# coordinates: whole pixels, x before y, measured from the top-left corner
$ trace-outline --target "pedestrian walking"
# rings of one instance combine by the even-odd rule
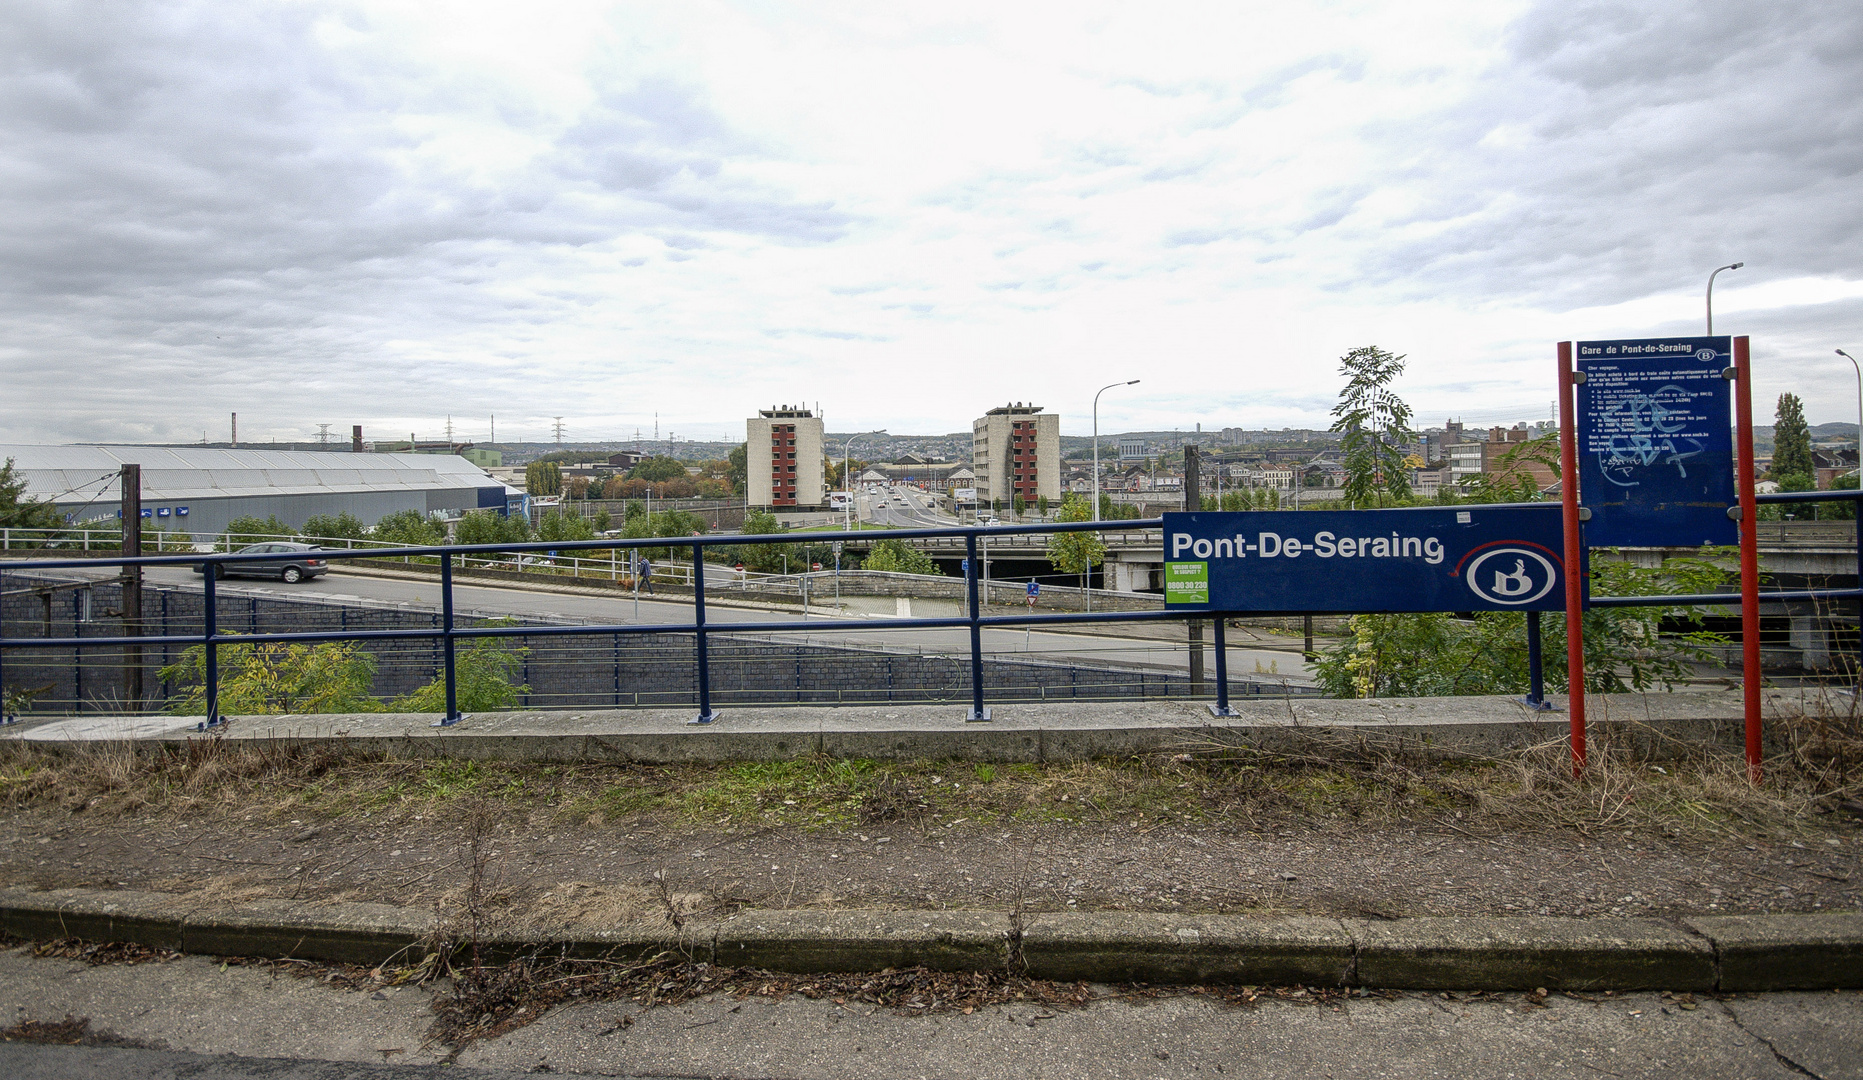
[[[654,593],[652,576],[653,570],[651,561],[643,555],[640,561],[640,577],[646,592],[650,594]]]

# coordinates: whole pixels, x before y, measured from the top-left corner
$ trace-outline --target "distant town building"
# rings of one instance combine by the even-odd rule
[[[973,423],[972,469],[975,473],[978,499],[1008,502],[1019,496],[1027,503],[1035,503],[1040,498],[1060,499],[1062,491],[1059,415],[1044,413],[1041,406],[1016,403],[992,409]]]
[[[888,463],[877,463],[869,468],[883,474],[888,481],[906,483],[936,492],[944,492],[955,486],[971,486],[968,482],[961,485],[955,484],[957,474],[963,472],[967,481],[969,477],[966,463],[922,456],[908,453]]]
[[[475,448],[471,442],[411,441],[377,442],[373,444],[373,453],[410,453],[461,456],[484,470],[499,467],[503,465],[503,453],[499,451]]]
[[[746,456],[749,505],[772,509],[818,508],[826,505],[827,496],[824,473],[824,422],[805,407],[777,406],[746,420]]]
[[[1120,461],[1128,461],[1136,459],[1143,459],[1148,456],[1146,444],[1143,439],[1122,437],[1118,441],[1118,452]]]
[[[1836,481],[1858,471],[1858,449],[1854,446],[1842,446],[1828,445],[1814,448],[1813,457],[1816,487],[1820,490],[1827,490],[1837,486]],[[1854,486],[1852,482],[1841,485],[1846,488]]]

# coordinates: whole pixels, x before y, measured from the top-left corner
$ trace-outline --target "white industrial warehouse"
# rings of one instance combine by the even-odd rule
[[[272,515],[297,529],[311,516],[348,512],[369,525],[397,511],[457,513],[477,509],[504,510],[522,501],[522,493],[508,487],[465,458],[448,454],[399,454],[96,445],[0,445],[0,460],[11,459],[17,476],[26,482],[25,497],[55,504],[69,522],[118,517],[120,469],[125,464],[141,465],[143,513],[156,528],[200,534],[220,533],[234,517]]]

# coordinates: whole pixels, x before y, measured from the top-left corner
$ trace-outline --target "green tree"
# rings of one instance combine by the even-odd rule
[[[1820,520],[1853,520],[1856,515],[1857,504],[1852,501],[1837,501],[1817,504],[1817,515]],[[1855,471],[1835,478],[1830,486],[1834,490],[1854,490],[1859,488],[1859,474]]]
[[[526,468],[526,492],[533,496],[553,496],[560,495],[563,489],[560,465],[556,461],[540,460],[529,463]]]
[[[683,510],[674,510],[629,517],[621,532],[623,538],[634,539],[687,537],[704,534],[709,527],[706,521],[697,515]],[[664,561],[671,558],[677,548],[670,546],[642,548],[641,552],[654,561]]]
[[[1404,358],[1372,345],[1352,350],[1340,359],[1340,372],[1348,379],[1331,414],[1336,418],[1330,430],[1342,433],[1341,447],[1346,478],[1344,498],[1353,507],[1401,505],[1410,497],[1405,445],[1415,438],[1409,427],[1411,408],[1388,387],[1404,370]]]
[[[377,660],[352,642],[305,643],[224,644],[218,647],[219,682],[218,709],[224,714],[344,713],[380,711],[380,703],[370,696]],[[205,711],[205,655],[203,645],[186,648],[178,662],[161,668],[159,677],[177,688],[180,694],[167,706],[170,714],[197,715]]]
[[[599,508],[594,516],[593,523],[595,530],[599,533],[604,533],[612,528],[613,521],[611,513],[605,508]]]
[[[631,522],[637,519],[645,519],[648,512],[644,503],[637,499],[628,501],[625,506],[624,517],[626,521]],[[645,533],[641,535],[649,535]]]
[[[370,534],[371,539],[404,546],[428,546],[442,544],[445,539],[444,526],[418,511],[406,510],[389,514],[377,521]]]
[[[1783,393],[1778,398],[1776,409],[1773,442],[1774,446],[1769,477],[1777,481],[1782,477],[1797,474],[1815,476],[1810,433],[1803,414],[1802,402],[1795,394]]]
[[[861,565],[861,569],[890,572],[942,576],[943,572],[930,556],[897,540],[876,541]]]
[[[594,529],[588,520],[578,515],[559,512],[545,513],[538,521],[536,533],[538,541],[553,542],[568,542],[594,539]]]
[[[512,644],[509,638],[475,638],[471,645],[455,652],[455,701],[460,712],[483,712],[517,707],[531,686],[514,681],[521,675],[524,661],[530,651],[527,647]],[[445,684],[443,667],[430,682],[393,701],[389,708],[396,712],[441,713],[445,712]],[[482,626],[515,626],[514,620],[498,619],[478,624]]]
[[[743,494],[747,489],[747,444],[740,443],[730,451],[727,459],[729,468],[726,477],[734,493]]]
[[[1323,651],[1315,664],[1316,680],[1327,693],[1340,697],[1394,697],[1517,694],[1529,689],[1525,614],[1514,612],[1482,612],[1468,622],[1440,613],[1353,616],[1350,637]],[[1675,687],[1691,677],[1691,665],[1711,661],[1710,647],[1724,643],[1721,637],[1700,628],[1708,609],[1683,607],[1596,608],[1583,615],[1587,691],[1605,693]],[[1667,559],[1657,568],[1644,568],[1616,560],[1597,560],[1592,563],[1592,592],[1600,596],[1663,596],[1715,592],[1731,575],[1720,563],[1729,552],[1706,548],[1700,556]],[[1548,690],[1568,689],[1564,615],[1543,614],[1542,658]],[[1675,629],[1664,635],[1664,623]]]
[[[634,466],[628,473],[628,478],[656,482],[663,482],[679,479],[686,479],[689,475],[684,464],[673,458],[665,456],[655,456],[643,460]]]
[[[1087,577],[1092,567],[1103,564],[1106,550],[1105,544],[1100,534],[1093,532],[1067,532],[1051,534],[1046,552],[1048,560],[1059,572],[1080,575],[1083,591],[1087,586]],[[1086,499],[1070,493],[1055,514],[1055,521],[1063,523],[1084,522],[1092,520],[1091,505]]]
[[[473,510],[463,515],[456,524],[454,534],[456,542],[463,545],[502,543],[521,543],[530,539],[529,532],[522,518],[503,515],[491,510]]]
[[[61,529],[64,525],[63,516],[51,502],[29,498],[25,495],[26,481],[15,469],[14,459],[9,457],[0,468],[0,528]]]
[[[325,540],[360,540],[365,536],[366,529],[361,520],[346,510],[336,515],[316,515],[308,518],[301,533],[304,537]]]
[[[1038,514],[1041,518],[1046,519],[1050,511],[1050,500],[1048,496],[1044,495],[1039,495],[1037,501],[1037,506]]]
[[[1818,504],[1769,503],[1758,506],[1758,519],[1764,521],[1801,520],[1816,520],[1820,517]],[[1780,492],[1804,492],[1816,490],[1814,478],[1804,473],[1778,473],[1776,469],[1771,472],[1771,478]]]
[[[770,573],[779,571],[784,564],[784,555],[793,554],[791,544],[769,543],[763,544],[742,545],[739,556],[747,568],[759,572]],[[781,523],[776,515],[767,511],[753,510],[747,514],[740,532],[745,535],[770,535],[782,532]]]
[[[217,550],[232,551],[246,545],[278,537],[292,537],[297,535],[296,531],[272,514],[264,518],[248,515],[234,518],[228,522],[223,536],[217,545]]]

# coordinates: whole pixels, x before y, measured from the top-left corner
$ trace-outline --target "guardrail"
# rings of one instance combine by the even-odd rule
[[[347,630],[225,635],[218,632],[215,584],[223,565],[291,561],[303,553],[199,553],[116,558],[22,560],[9,565],[16,569],[60,569],[105,566],[201,566],[204,591],[204,625],[200,635],[169,635],[159,640],[204,645],[205,728],[218,727],[218,646],[231,643],[296,642],[385,639],[438,639],[442,646],[446,712],[436,726],[449,726],[463,719],[457,708],[455,648],[459,639],[587,634],[625,635],[691,633],[694,637],[699,714],[691,723],[709,724],[718,718],[711,701],[708,636],[716,631],[706,618],[706,575],[721,568],[704,560],[705,548],[793,542],[787,534],[764,534],[469,545],[322,549],[322,558],[415,558],[438,561],[441,586],[441,625],[435,629]],[[612,565],[617,551],[634,552],[644,548],[686,548],[692,552],[686,568],[692,588],[693,622],[679,625],[455,626],[454,560],[499,559],[553,553],[605,550]],[[984,615],[979,596],[981,542],[1001,536],[1158,529],[1162,518],[1133,522],[1042,523],[1034,525],[891,530],[890,539],[951,537],[962,542],[968,563],[964,579],[966,615],[949,617],[729,623],[729,632],[782,634],[806,631],[967,628],[972,699],[965,719],[980,722],[992,719],[984,698],[981,637],[984,628],[1106,623],[1209,620],[1214,625],[1216,716],[1230,716],[1225,618],[1242,613],[1190,610]],[[1591,597],[1591,607],[1737,605],[1741,596],[1733,593],[1678,596]],[[0,647],[33,649],[144,645],[149,637],[130,635],[114,637],[0,638]],[[1760,594],[1763,601],[1854,599],[1863,604],[1863,587],[1844,590],[1809,590]],[[1762,502],[1863,501],[1863,491],[1789,493],[1760,496]],[[1529,619],[1531,704],[1543,703],[1537,616]],[[851,538],[859,533],[821,534],[823,540]],[[1863,549],[1859,550],[1859,584],[1863,586]]]

